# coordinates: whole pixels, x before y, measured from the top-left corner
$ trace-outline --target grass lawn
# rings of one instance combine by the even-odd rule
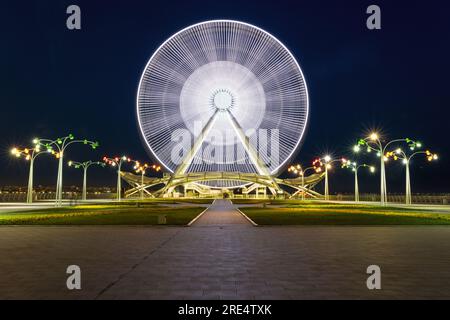
[[[119,205],[83,205],[71,207],[44,209],[30,211],[6,213],[0,215],[0,225],[158,225],[158,216],[166,215],[166,225],[185,225],[205,209],[201,207],[168,208],[148,204],[139,206],[127,204],[121,204]]]
[[[120,202],[116,202],[115,205],[130,205],[138,203],[143,205],[166,204],[188,203],[197,204],[210,204],[212,203],[214,199],[210,198],[151,198],[149,199],[141,200],[137,199],[133,200],[123,200],[119,203]]]
[[[450,225],[450,214],[435,214],[428,211],[420,210],[412,210],[405,208],[396,208],[365,205],[356,205],[305,204],[279,208],[240,208],[244,213],[256,223],[262,225]]]
[[[234,204],[260,204],[264,203],[268,204],[272,202],[274,200],[266,199],[249,199],[241,198],[243,199],[236,198],[238,199],[232,198],[234,199],[230,199],[233,203]]]
[[[170,199],[175,203],[185,203],[202,204],[210,204],[215,200],[211,198],[172,198],[174,199]]]

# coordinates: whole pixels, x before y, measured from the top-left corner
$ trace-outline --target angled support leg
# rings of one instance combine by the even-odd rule
[[[209,133],[215,122],[220,111],[216,110],[204,127],[194,143],[193,147],[190,150],[186,155],[181,164],[177,168],[173,174],[172,178],[168,182],[165,187],[161,190],[161,194],[165,194],[171,186],[174,177],[176,177],[185,173],[195,156],[198,151],[202,145],[205,139]]]
[[[259,174],[266,176],[270,178],[273,184],[271,191],[273,194],[273,188],[276,192],[274,193],[283,193],[283,190],[279,187],[278,183],[274,180],[270,172],[264,162],[259,157],[257,152],[251,144],[249,138],[245,135],[244,131],[236,119],[228,109],[227,114],[231,124],[239,138],[250,159],[257,169]]]

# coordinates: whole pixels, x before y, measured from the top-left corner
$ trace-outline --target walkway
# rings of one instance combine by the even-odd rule
[[[230,200],[217,199],[213,203],[196,222],[192,224],[192,227],[202,227],[206,226],[213,227],[239,226],[250,227],[252,226],[248,220],[240,213],[236,210],[234,206]]]

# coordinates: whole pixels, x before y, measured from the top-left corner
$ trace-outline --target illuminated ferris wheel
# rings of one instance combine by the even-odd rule
[[[298,149],[306,128],[309,108],[307,86],[299,64],[287,48],[275,37],[262,29],[246,23],[228,20],[214,20],[196,24],[179,31],[164,42],[151,57],[144,70],[139,83],[137,98],[137,114],[141,133],[150,152],[168,171],[177,174],[200,172],[236,172],[275,175],[288,161]],[[240,184],[236,181],[217,181],[209,185],[220,187],[232,187]]]

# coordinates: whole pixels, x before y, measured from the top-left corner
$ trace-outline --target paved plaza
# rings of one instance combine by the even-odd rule
[[[229,200],[218,200],[190,227],[164,227],[90,226],[70,227],[10,226],[0,227],[0,299],[30,298],[41,299],[273,299],[332,299],[349,298],[353,299],[410,298],[450,298],[450,228],[442,226],[336,227],[300,226],[255,227],[236,210]],[[368,290],[366,286],[366,267],[373,264],[380,265],[382,273],[382,290]],[[82,290],[69,291],[66,287],[66,267],[74,264],[81,267]]]

